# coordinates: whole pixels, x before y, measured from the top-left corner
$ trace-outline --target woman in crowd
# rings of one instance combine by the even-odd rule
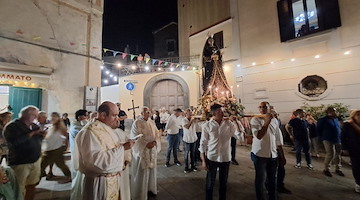
[[[41,165],[41,170],[42,176],[45,176],[45,168],[49,165],[55,163],[62,171],[65,174],[66,178],[62,183],[66,183],[71,181],[71,174],[69,169],[65,162],[63,154],[66,149],[65,141],[68,136],[67,129],[63,121],[60,117],[59,113],[53,112],[51,115],[51,122],[52,126],[49,129],[47,134],[45,138],[45,150]],[[48,179],[52,177],[47,177]]]
[[[356,184],[355,187],[355,191],[360,194],[360,110],[355,110],[351,112],[349,120],[345,122],[342,128],[342,135],[341,133],[342,138],[341,138],[343,150],[347,150],[350,156],[352,167],[353,175],[355,179]]]

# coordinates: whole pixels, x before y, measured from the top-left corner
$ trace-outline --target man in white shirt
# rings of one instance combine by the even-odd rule
[[[178,120],[177,118],[181,115],[182,111],[182,110],[178,108],[179,109],[175,109],[173,114],[170,116],[166,124],[164,131],[165,131],[167,135],[168,145],[166,157],[166,162],[165,166],[168,167],[170,167],[170,156],[172,150],[173,152],[174,160],[174,164],[181,166],[181,163],[178,161],[177,156],[177,147],[179,139],[179,135],[178,137],[179,131],[179,127]]]
[[[282,148],[283,143],[283,139],[278,120],[275,118],[274,113],[270,113],[270,106],[268,102],[261,102],[258,108],[261,114],[265,115],[265,117],[256,117],[252,118],[250,122],[253,135],[254,135],[251,154],[251,158],[254,163],[256,174],[255,180],[255,184],[257,200],[264,200],[263,189],[265,181],[265,176],[267,179],[267,189],[269,197],[269,200],[276,200],[276,176],[278,157],[281,164],[287,163],[286,162]]]
[[[210,108],[213,118],[204,124],[202,128],[202,133],[200,143],[199,151],[201,152],[202,164],[203,168],[207,171],[206,184],[206,200],[213,200],[213,188],[215,184],[217,170],[219,167],[219,199],[226,200],[226,195],[227,181],[231,156],[231,147],[230,145],[231,137],[234,136],[238,139],[241,139],[244,129],[240,128],[242,125],[238,123],[235,119],[231,120],[223,120],[224,113],[221,105],[217,104],[213,104]]]
[[[196,129],[196,119],[192,119],[192,114],[190,109],[187,109],[185,114],[187,114],[183,118],[181,123],[183,126],[184,136],[183,134],[184,149],[185,153],[184,154],[184,158],[185,166],[184,173],[187,173],[191,171],[197,171],[197,169],[195,165],[195,151],[197,138]],[[189,169],[189,163],[188,159],[190,153],[190,165],[191,167]]]

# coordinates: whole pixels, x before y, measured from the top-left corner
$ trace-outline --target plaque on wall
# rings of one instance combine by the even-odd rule
[[[84,109],[86,109],[88,111],[92,111],[92,112],[96,111],[97,105],[98,107],[99,88],[97,87],[85,86],[84,105]]]
[[[323,78],[317,75],[310,75],[312,76],[308,76],[303,79],[302,79],[298,85],[298,89],[300,93],[309,97],[317,97],[324,93],[327,89],[327,81]]]

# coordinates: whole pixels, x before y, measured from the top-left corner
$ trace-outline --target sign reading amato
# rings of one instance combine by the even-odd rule
[[[2,74],[4,73],[0,74],[0,79],[16,80],[23,81],[30,81],[33,79],[29,76],[20,75],[8,74]]]

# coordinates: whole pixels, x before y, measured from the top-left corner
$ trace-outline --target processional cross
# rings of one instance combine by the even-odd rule
[[[132,108],[128,108],[128,112],[129,111],[133,110],[133,117],[134,121],[136,117],[135,110],[136,109],[138,109],[140,107],[138,106],[135,107],[134,104],[134,100],[132,100]]]

